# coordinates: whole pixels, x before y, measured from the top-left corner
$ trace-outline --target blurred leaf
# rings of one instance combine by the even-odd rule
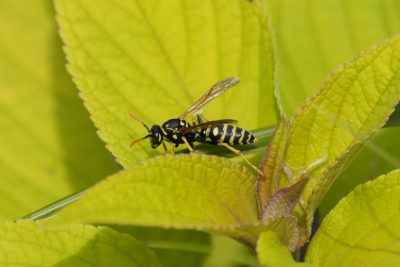
[[[0,41],[0,109],[1,146],[0,153],[0,218],[17,218],[63,196],[86,187],[115,170],[116,166],[99,140],[67,72],[64,68],[65,63],[57,33],[51,2],[46,0],[32,1],[28,0],[22,1],[2,0],[0,4],[0,33],[2,37]]]
[[[261,235],[257,245],[257,253],[262,266],[269,267],[311,267],[311,265],[306,263],[299,263],[294,261],[290,252],[281,242],[278,235],[272,231],[268,231]]]
[[[399,211],[400,201],[400,171],[397,170],[358,187],[346,197],[342,199],[326,218],[311,243],[307,255],[307,261],[319,267],[342,266],[361,266],[366,267],[397,266],[400,261],[400,239],[398,230],[400,227],[400,215]]]
[[[0,223],[0,244],[1,248],[0,257],[0,266],[55,266],[59,267],[64,266],[94,266],[98,267],[103,266],[159,266],[153,253],[142,244],[126,234],[120,234],[106,227],[99,227],[76,225],[58,229],[51,229],[41,226],[37,223],[32,221],[17,221],[16,223],[12,222],[6,222]]]
[[[275,29],[279,64],[278,74],[280,91],[284,108],[288,115],[292,115],[303,101],[318,89],[328,74],[338,65],[365,49],[382,40],[395,34],[400,31],[400,0],[356,0],[352,1],[320,0],[299,1],[287,0],[264,0],[272,19],[272,25]]]
[[[255,266],[259,266],[257,260],[254,256],[254,251],[250,250],[249,248],[233,239],[222,236],[213,235],[212,238],[213,244],[211,253],[209,257],[206,261],[203,266],[206,267],[238,267]]]
[[[138,1],[120,0],[111,2],[104,0],[56,0],[58,18],[70,65],[70,69],[103,139],[121,164],[127,166],[156,153],[152,152],[147,142],[141,143],[132,149],[128,146],[132,138],[142,137],[147,133],[143,126],[129,118],[128,112],[133,112],[148,124],[155,123],[162,123],[166,120],[178,116],[217,81],[229,76],[239,76],[242,81],[239,85],[214,101],[205,108],[205,115],[212,119],[232,118],[239,120],[241,126],[251,129],[260,126],[275,124],[277,120],[277,112],[274,101],[274,62],[267,16],[260,1],[237,0],[233,1],[214,0],[202,1]]]
[[[146,246],[150,247],[155,254],[158,260],[163,267],[189,266],[194,267],[199,266],[197,267],[203,266],[204,262],[213,248],[211,246],[210,241],[210,237],[208,234],[201,232],[185,230],[164,229],[149,227],[138,227],[119,225],[113,225],[112,228],[122,233],[129,233],[137,239],[142,241]]]
[[[346,170],[345,172],[341,174],[335,182],[322,202],[319,209],[321,217],[324,217],[335,205],[338,201],[352,190],[356,186],[364,182],[375,178],[383,173],[400,167],[399,153],[400,149],[400,142],[398,142],[400,134],[400,127],[394,128],[385,128],[379,131],[371,140],[366,142],[365,146],[361,152],[357,156]]]
[[[201,232],[186,230],[163,229],[148,227],[138,227],[118,225],[113,225],[112,228],[116,229],[120,232],[132,234],[137,239],[142,241],[154,251],[161,265],[166,267],[185,266],[195,267],[197,266],[220,267],[259,266],[252,250],[237,241],[227,237],[216,235],[211,235]]]

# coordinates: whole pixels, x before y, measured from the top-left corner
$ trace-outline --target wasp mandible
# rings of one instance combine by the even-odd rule
[[[236,154],[241,156],[248,164],[258,172],[260,172],[258,168],[253,165],[240,151],[230,145],[238,145],[251,144],[257,140],[252,133],[244,129],[234,125],[232,125],[238,121],[229,119],[207,121],[200,115],[204,106],[212,100],[219,96],[238,83],[240,79],[236,77],[229,77],[215,84],[189,108],[177,118],[168,120],[161,125],[155,124],[150,128],[142,121],[134,115],[130,113],[131,117],[142,124],[148,131],[147,135],[131,142],[130,147],[138,143],[145,139],[149,138],[150,142],[152,148],[156,148],[163,144],[164,151],[168,151],[165,142],[172,144],[177,147],[181,144],[186,144],[189,150],[194,152],[194,142],[224,146]],[[195,117],[195,120],[191,123],[184,119],[190,116]]]

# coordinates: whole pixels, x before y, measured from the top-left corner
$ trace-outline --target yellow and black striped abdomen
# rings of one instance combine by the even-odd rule
[[[221,143],[225,143],[231,145],[238,145],[249,144],[253,143],[256,139],[253,134],[246,130],[242,128],[233,125],[227,124],[216,124],[211,127],[207,128],[205,132],[206,140],[207,143],[216,144]]]

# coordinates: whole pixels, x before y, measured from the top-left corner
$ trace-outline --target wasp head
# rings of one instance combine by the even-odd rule
[[[160,126],[158,125],[153,125],[149,131],[148,139],[149,137],[152,148],[156,148],[162,143],[163,139],[162,130]]]
[[[148,132],[148,135],[132,141],[129,146],[133,146],[133,145],[138,143],[145,139],[149,138],[150,142],[152,148],[156,148],[161,144],[163,140],[163,136],[161,126],[157,125],[154,125],[150,128],[142,121],[137,117],[131,113],[128,114],[135,120],[139,122],[145,127]]]

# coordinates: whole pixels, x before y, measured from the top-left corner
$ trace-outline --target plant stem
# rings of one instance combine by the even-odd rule
[[[42,208],[23,217],[22,218],[22,219],[35,220],[42,219],[46,219],[50,217],[55,213],[66,206],[67,206],[72,203],[79,199],[89,190],[87,189],[77,192],[58,200],[57,201]]]

